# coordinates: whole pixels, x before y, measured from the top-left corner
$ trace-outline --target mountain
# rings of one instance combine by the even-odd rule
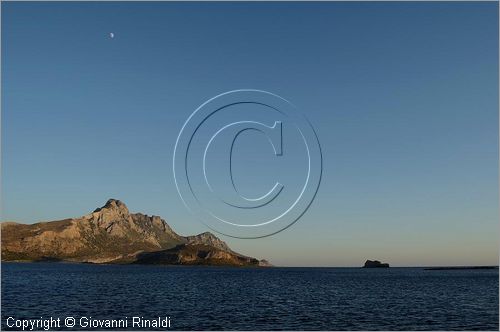
[[[211,233],[210,232],[206,232],[197,235],[184,237],[186,238],[187,243],[192,244],[203,244],[211,246],[224,251],[228,251],[230,252],[232,251],[226,243],[215,236]]]
[[[124,203],[115,199],[110,199],[102,207],[83,217],[31,224],[23,224],[7,222],[1,224],[1,245],[2,261],[65,261],[95,263],[117,263],[203,265],[267,266],[265,262],[239,254],[231,250],[227,244],[209,232],[185,237],[178,234],[160,217],[130,212]]]

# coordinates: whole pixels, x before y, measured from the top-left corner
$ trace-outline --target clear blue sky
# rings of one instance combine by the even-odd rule
[[[390,3],[165,3],[68,3],[2,2],[2,219],[29,223],[84,215],[112,197],[122,199],[132,211],[160,215],[178,232],[185,235],[208,230],[185,210],[174,186],[171,161],[175,139],[185,120],[204,101],[222,92],[242,88],[269,90],[290,100],[308,116],[322,144],[324,162],[323,181],[314,204],[299,222],[279,235],[257,240],[240,240],[223,237],[235,250],[282,265],[359,266],[369,257],[384,260],[398,266],[421,265],[498,264],[498,2]]]

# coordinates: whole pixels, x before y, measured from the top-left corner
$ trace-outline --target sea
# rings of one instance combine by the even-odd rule
[[[38,324],[37,330],[96,330],[339,330],[499,330],[499,270],[426,270],[422,268],[399,268],[377,269],[349,268],[247,268],[184,266],[104,265],[60,263],[1,263],[1,304],[2,330],[20,330],[24,324]],[[128,325],[118,327],[119,321]]]

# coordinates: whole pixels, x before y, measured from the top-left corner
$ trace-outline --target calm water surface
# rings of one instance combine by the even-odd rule
[[[202,267],[126,266],[46,263],[1,263],[1,301],[2,329],[7,329],[6,320],[9,316],[17,318],[62,317],[72,316],[78,319],[83,316],[104,319],[140,316],[151,319],[160,316],[170,316],[172,329],[183,330],[262,330],[285,329],[326,330],[498,330],[499,308],[498,270],[427,271],[419,268],[364,269],[356,268],[276,268],[266,269]]]

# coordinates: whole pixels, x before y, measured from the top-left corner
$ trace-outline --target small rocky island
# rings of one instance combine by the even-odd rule
[[[380,261],[376,260],[367,260],[364,265],[363,267],[366,268],[389,268],[389,264],[387,263],[381,263]]]

